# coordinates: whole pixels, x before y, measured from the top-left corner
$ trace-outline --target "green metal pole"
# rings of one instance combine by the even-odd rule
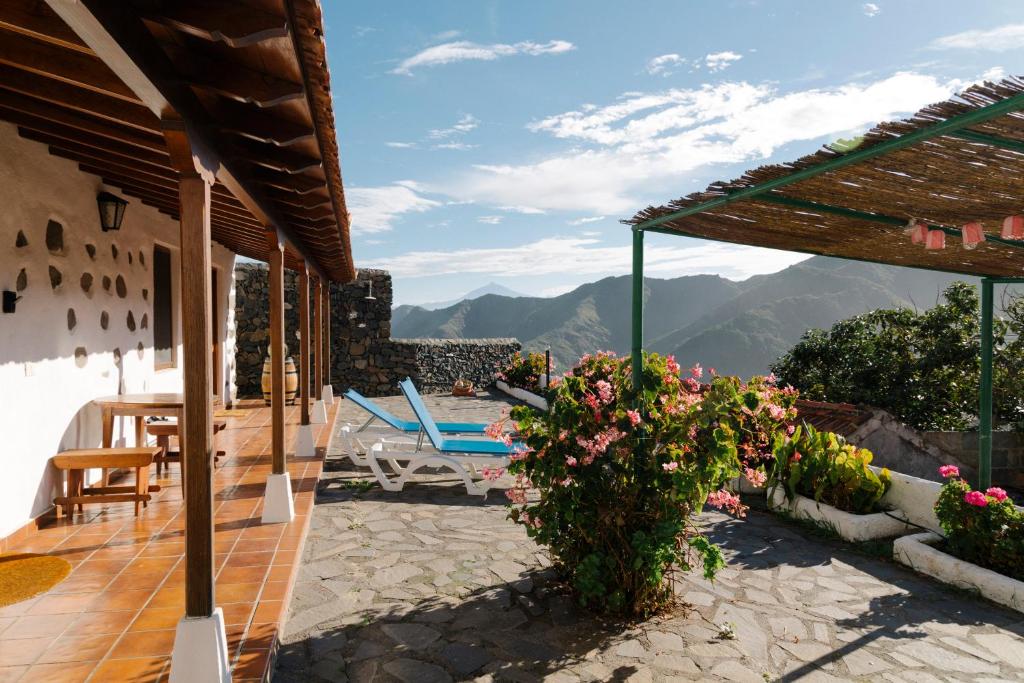
[[[989,278],[983,278],[981,282],[981,324],[980,337],[981,359],[979,426],[979,465],[978,469],[979,489],[984,490],[991,486],[992,425],[993,395],[993,281]]]
[[[643,248],[644,232],[634,227],[633,232],[632,292],[632,332],[631,361],[633,384],[634,390],[639,390],[642,383],[643,361],[642,351],[643,339],[643,304],[644,286],[643,259],[644,253]]]

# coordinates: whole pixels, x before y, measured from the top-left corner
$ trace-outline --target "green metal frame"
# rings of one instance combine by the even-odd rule
[[[892,138],[865,149],[856,149],[814,166],[735,191],[638,224],[633,226],[632,321],[631,359],[633,387],[640,389],[643,370],[643,232],[685,235],[684,231],[663,227],[666,223],[721,207],[739,200],[752,199],[889,225],[905,225],[905,219],[788,197],[772,192],[780,188],[920,143],[938,136],[948,136],[1018,152],[1024,152],[1024,142],[963,129],[967,127],[1024,109],[1024,93],[1022,93],[901,136]],[[981,373],[979,391],[979,462],[978,475],[979,489],[991,486],[993,341],[993,286],[997,283],[1024,283],[1024,279],[983,277],[981,284]],[[1024,248],[1024,243],[986,235],[986,240],[1016,248]],[[929,225],[931,229],[943,230],[947,235],[960,236],[960,230],[949,226]]]
[[[980,336],[981,360],[979,398],[979,449],[978,488],[987,489],[991,484],[992,423],[993,401],[992,364],[993,350],[993,282],[990,278],[983,278],[981,284],[981,315]]]

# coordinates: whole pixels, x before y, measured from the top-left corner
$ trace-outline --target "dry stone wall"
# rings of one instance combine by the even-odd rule
[[[409,375],[423,392],[449,391],[458,378],[470,379],[479,388],[494,382],[497,367],[522,347],[516,339],[391,339],[392,284],[390,274],[382,270],[360,270],[355,283],[331,285],[331,379],[336,392],[352,388],[372,397],[398,394],[397,382]],[[269,292],[267,265],[244,262],[236,267],[236,318],[237,322],[236,367],[239,396],[259,396],[263,361],[268,343]],[[296,273],[285,271],[285,336],[291,355],[297,359],[298,300]]]

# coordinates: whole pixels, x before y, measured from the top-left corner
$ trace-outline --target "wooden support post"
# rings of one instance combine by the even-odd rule
[[[324,365],[324,373],[322,379],[322,384],[326,386],[332,386],[331,377],[332,377],[331,366],[331,296],[330,281],[328,281],[323,290],[324,303],[323,304],[323,326],[324,344],[323,349]]]
[[[309,404],[310,392],[310,362],[309,353],[311,349],[310,328],[309,274],[307,265],[304,261],[299,269],[299,326],[300,348],[299,391],[301,425],[310,425],[310,408]]]
[[[271,389],[272,444],[272,474],[282,474],[286,473],[285,440],[285,360],[284,287],[284,246],[279,240],[276,233],[269,233],[269,276],[270,306],[269,327],[272,391]]]
[[[211,317],[211,231],[210,222],[211,188],[215,176],[194,151],[184,125],[176,121],[167,121],[163,127],[172,162],[179,172],[180,232],[180,275],[182,327],[184,408],[182,425],[178,427],[184,479],[185,535],[185,614],[187,618],[204,618],[213,616],[215,606],[214,581],[212,392]]]
[[[317,401],[322,400],[323,378],[323,286],[321,278],[317,277],[315,281],[315,326],[314,339],[314,370],[313,375],[314,395]]]

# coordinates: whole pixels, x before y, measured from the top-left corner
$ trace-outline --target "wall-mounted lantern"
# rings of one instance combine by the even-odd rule
[[[128,201],[106,191],[97,194],[97,200],[102,232],[115,231],[120,229]]]

